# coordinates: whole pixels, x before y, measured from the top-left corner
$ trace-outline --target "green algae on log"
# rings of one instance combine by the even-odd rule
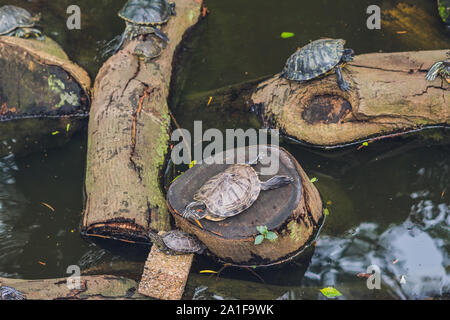
[[[161,173],[168,149],[170,122],[167,100],[171,78],[173,56],[186,31],[196,23],[200,15],[201,1],[193,0],[177,1],[177,16],[173,16],[162,28],[171,40],[164,49],[162,55],[148,62],[141,61],[132,52],[139,41],[127,41],[123,49],[109,59],[100,70],[94,85],[94,91],[89,123],[86,180],[86,203],[82,225],[82,234],[94,237],[107,237],[129,241],[139,241],[148,242],[147,232],[150,228],[161,231],[171,229],[170,218],[160,183]]]
[[[196,223],[181,216],[186,205],[193,201],[193,197],[196,192],[207,180],[226,169],[230,165],[224,164],[198,164],[186,172],[173,182],[168,191],[167,199],[169,207],[178,227],[187,232],[196,235],[208,248],[210,252],[224,262],[239,266],[264,266],[282,263],[296,256],[312,239],[320,227],[323,217],[322,203],[319,193],[293,156],[283,149],[272,146],[260,145],[258,149],[259,154],[271,155],[279,159],[279,169],[277,175],[286,175],[292,177],[294,181],[291,185],[261,193],[256,201],[249,209],[238,215],[220,222],[201,220],[202,228]],[[278,237],[275,241],[264,240],[260,245],[255,245],[255,238],[258,234],[257,226],[265,226],[271,231],[277,233]],[[226,159],[237,156],[232,152],[214,156],[219,158],[222,156]],[[253,147],[246,148],[245,155],[256,154],[248,150]],[[261,170],[263,164],[259,163],[255,168],[257,172]],[[268,177],[262,176],[262,181],[266,181]],[[205,163],[213,163],[208,160],[204,159]]]

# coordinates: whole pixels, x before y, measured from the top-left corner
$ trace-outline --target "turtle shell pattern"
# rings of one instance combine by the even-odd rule
[[[321,39],[312,42],[297,51],[287,60],[286,65],[283,71],[283,76],[289,80],[302,81],[307,81],[325,74],[334,68],[341,61],[344,50],[345,40],[341,39]]]
[[[0,35],[6,34],[18,28],[25,27],[34,27],[35,23],[31,14],[26,10],[22,8],[11,5],[6,5],[0,8]]]
[[[121,18],[131,23],[141,25],[156,25],[163,24],[167,22],[171,15],[171,10],[169,4],[166,0],[129,0],[121,10],[120,9],[119,15]]]
[[[162,236],[164,243],[168,248],[177,252],[186,253],[193,253],[198,252],[204,249],[203,245],[195,238],[189,234],[179,230],[173,230],[167,232]]]
[[[215,176],[206,182],[197,192],[194,196],[194,199],[204,203],[211,214],[219,218],[226,218],[234,216],[249,208],[257,199],[261,191],[261,184],[258,175],[252,167],[248,165],[232,165],[223,172]]]

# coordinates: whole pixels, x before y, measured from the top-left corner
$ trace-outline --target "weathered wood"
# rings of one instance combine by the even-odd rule
[[[285,261],[299,252],[307,243],[318,228],[323,216],[320,195],[294,157],[283,149],[272,146],[261,146],[257,152],[265,154],[272,154],[279,159],[279,166],[278,175],[286,175],[295,179],[292,184],[279,189],[261,192],[258,199],[251,207],[241,214],[220,222],[213,222],[205,219],[201,220],[202,228],[195,222],[185,219],[181,215],[186,205],[193,201],[193,194],[208,180],[231,165],[226,164],[197,165],[186,172],[171,185],[168,191],[168,204],[178,227],[189,233],[194,234],[207,246],[209,250],[222,261],[236,265],[268,265]],[[260,245],[254,244],[258,226],[264,226],[278,234],[278,239],[272,242],[266,240]],[[229,157],[235,157],[235,153],[224,155],[225,159]],[[257,172],[261,170],[261,163],[254,168]],[[262,181],[269,179],[263,175]],[[247,148],[246,155],[250,154]]]
[[[89,109],[90,79],[86,72],[78,66],[70,61],[66,54],[57,43],[47,37],[44,41],[11,37],[0,37],[0,142],[0,156],[10,153],[20,155],[35,151],[43,146],[48,147],[59,145],[67,141],[79,126],[78,117],[86,117]],[[56,137],[58,131],[63,133]],[[40,141],[38,144],[28,142]]]
[[[104,235],[131,240],[148,241],[146,233],[149,227],[158,230],[170,230],[170,222],[164,196],[160,187],[160,171],[163,166],[168,146],[170,120],[167,103],[172,66],[173,55],[187,29],[193,26],[199,18],[201,1],[195,0],[177,1],[177,15],[170,18],[168,23],[161,28],[171,38],[161,56],[149,62],[140,61],[133,53],[137,41],[128,42],[123,49],[109,59],[100,70],[94,85],[94,94],[90,117],[89,128],[86,183],[87,201],[82,225],[83,233],[89,235]]]
[[[137,282],[133,280],[122,277],[107,275],[102,275],[98,276],[82,276],[80,279],[80,289],[70,289],[68,286],[68,278],[35,280],[27,280],[0,278],[0,285],[12,287],[25,295],[27,300],[126,300],[136,300],[149,299],[137,293]],[[69,283],[73,284],[72,279],[69,279]]]
[[[179,300],[182,298],[193,260],[194,256],[193,254],[180,255],[169,255],[165,254],[158,249],[157,246],[153,246],[146,262],[138,290],[140,294],[154,298],[164,300]]]

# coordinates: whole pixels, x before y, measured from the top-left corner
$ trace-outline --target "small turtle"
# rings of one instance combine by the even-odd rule
[[[39,40],[43,40],[44,38],[40,30],[34,28],[36,23],[39,19],[39,15],[34,17],[26,10],[22,8],[12,5],[6,5],[0,8],[0,36],[15,36],[21,38],[27,38],[31,36],[35,36]]]
[[[439,61],[433,64],[433,65],[428,72],[426,76],[426,80],[430,81],[434,81],[438,76],[440,76],[448,82],[446,83],[450,83],[450,51],[448,52],[447,53],[447,59],[442,61]]]
[[[5,286],[1,286],[0,289],[1,294],[0,296],[0,300],[26,300],[26,298],[22,293],[11,287]]]
[[[197,220],[205,218],[212,221],[221,221],[227,218],[235,216],[250,208],[258,198],[261,190],[265,191],[283,187],[293,182],[293,179],[287,176],[275,176],[265,182],[261,182],[257,173],[253,167],[258,160],[245,164],[238,164],[230,166],[223,172],[211,178],[198,190],[194,196],[195,201],[187,205],[183,213],[183,217],[188,219]]]
[[[197,253],[201,254],[207,247],[193,236],[185,232],[178,230],[173,230],[164,233],[163,235],[160,235],[155,232],[151,231],[148,234],[151,241],[163,252],[170,255],[176,255],[193,253]]]
[[[134,50],[134,54],[147,63],[148,62],[152,59],[153,59],[161,55],[162,51],[162,49],[153,39],[149,39],[144,42],[140,42],[135,48]]]
[[[343,78],[341,67],[347,62],[353,61],[354,50],[344,48],[345,40],[339,39],[321,39],[312,42],[296,51],[287,61],[285,66],[280,76],[290,80],[301,82],[307,81],[327,74],[333,70],[336,72],[338,84],[341,90],[346,91],[350,90],[350,85]]]
[[[159,26],[166,23],[169,19],[171,15],[176,15],[175,8],[175,3],[168,3],[167,0],[129,0],[117,15],[126,21],[126,28],[118,45],[115,51],[117,52],[122,46],[126,38],[133,39],[140,35],[154,34],[166,42],[170,42],[168,38],[159,28]]]

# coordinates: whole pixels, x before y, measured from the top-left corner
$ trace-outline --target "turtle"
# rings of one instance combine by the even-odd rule
[[[39,15],[33,17],[27,10],[13,5],[5,5],[0,8],[0,36],[15,36],[21,38],[27,38],[31,36],[35,36],[39,40],[44,40],[44,37],[39,29],[34,28],[36,23],[40,19]]]
[[[261,191],[271,190],[285,186],[293,182],[293,178],[286,176],[275,176],[265,182],[261,182],[258,174],[253,167],[257,164],[258,160],[242,164],[235,164],[230,166],[224,171],[209,179],[196,193],[193,197],[195,201],[188,204],[185,208],[182,215],[185,219],[198,220],[205,219],[213,221],[221,221],[239,214],[251,207],[258,198]]]
[[[172,230],[165,233],[161,235],[155,232],[150,230],[148,234],[151,241],[163,252],[169,255],[180,255],[184,254],[197,253],[201,254],[206,248],[206,246],[193,236],[183,231],[179,230]]]
[[[440,76],[448,82],[446,83],[450,83],[450,51],[448,52],[447,53],[447,59],[442,61],[439,61],[433,64],[431,68],[429,70],[426,76],[426,80],[430,81],[434,81],[438,76]]]
[[[115,51],[116,52],[120,49],[127,38],[133,39],[141,35],[154,34],[165,42],[169,42],[169,38],[159,29],[159,26],[166,23],[169,19],[171,15],[176,15],[175,7],[175,3],[170,3],[165,0],[129,0],[122,9],[118,13],[119,17],[126,21],[126,28]]]
[[[150,60],[159,56],[162,52],[162,48],[152,39],[147,39],[147,40],[138,44],[137,45],[134,50],[134,54],[139,57],[139,58],[145,62],[149,62]]]
[[[340,39],[320,39],[310,43],[299,49],[288,59],[285,66],[280,75],[280,76],[293,81],[303,82],[325,75],[334,70],[336,72],[338,84],[341,90],[346,91],[350,90],[350,85],[343,78],[341,67],[348,62],[353,61],[354,50],[344,48],[346,40]]]
[[[0,300],[26,300],[26,298],[22,293],[11,287],[5,286],[1,286],[0,289]]]

